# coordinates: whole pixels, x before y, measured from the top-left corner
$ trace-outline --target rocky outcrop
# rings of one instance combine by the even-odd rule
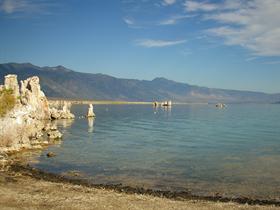
[[[63,136],[62,135],[58,130],[57,126],[54,124],[47,124],[44,128],[45,132],[46,130],[47,136],[50,137],[48,138],[52,140],[55,139],[59,139]]]
[[[72,114],[70,110],[71,106],[71,103],[64,101],[64,103],[62,109],[57,109],[59,108],[54,107],[50,109],[50,115],[52,119],[73,119],[75,118],[74,114]]]
[[[17,75],[14,75],[10,74],[6,76],[5,75],[4,86],[1,88],[5,87],[4,88],[8,90],[10,89],[14,91],[13,92],[16,98],[20,95],[19,91],[19,87],[17,77]]]
[[[29,149],[36,144],[38,144],[40,139],[43,135],[42,129],[44,128],[44,123],[29,115],[29,111],[30,111],[29,107],[21,107],[13,110],[9,115],[4,118],[0,118],[0,147],[2,147],[2,150],[9,151],[17,151],[24,148]]]
[[[89,106],[87,116],[88,118],[95,117],[95,114],[93,110],[93,104],[89,104]]]
[[[17,99],[17,105],[2,118],[0,118],[0,152],[6,152],[17,151],[24,148],[28,149],[33,148],[39,148],[41,144],[48,144],[52,139],[61,138],[62,134],[57,129],[57,127],[50,126],[51,113],[46,95],[41,90],[39,78],[35,76],[20,82],[20,88],[18,84],[16,75],[7,75],[5,78],[5,83],[2,88],[13,90],[13,94]]]
[[[50,119],[50,112],[48,103],[47,99],[45,95],[41,89],[39,82],[39,77],[35,76],[33,77],[26,79],[28,80],[21,81],[21,89],[20,93],[21,103],[24,105],[29,106],[35,111],[34,116],[38,119]]]
[[[218,108],[222,109],[226,107],[227,106],[223,103],[218,103],[214,106],[216,106],[216,108]]]

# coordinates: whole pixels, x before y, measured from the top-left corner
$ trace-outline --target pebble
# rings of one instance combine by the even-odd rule
[[[49,152],[45,155],[50,158],[51,157],[55,157],[56,156],[53,152]]]

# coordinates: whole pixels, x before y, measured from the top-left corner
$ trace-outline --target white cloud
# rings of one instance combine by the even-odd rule
[[[23,11],[28,7],[29,7],[28,3],[24,2],[26,1],[18,0],[3,0],[1,3],[0,7],[1,11],[3,11],[5,13],[10,14],[16,12]]]
[[[245,61],[250,62],[251,61],[253,61],[259,58],[257,57],[249,57],[245,59]]]
[[[177,2],[175,1],[177,0],[163,0],[163,5],[167,5],[165,6],[170,5],[171,5]]]
[[[195,17],[197,15],[174,15],[176,16],[171,16],[171,17],[160,22],[159,25],[174,25],[178,23],[179,21],[183,19]]]
[[[123,18],[123,21],[128,25],[134,25],[135,23],[132,19],[125,17],[127,18]]]
[[[199,11],[199,10],[206,11],[212,11],[217,9],[218,7],[218,5],[216,4],[207,3],[192,1],[194,0],[190,0],[186,1],[184,5],[186,10],[190,12]]]
[[[224,39],[224,43],[227,45],[238,45],[250,50],[254,55],[261,56],[280,56],[280,0],[263,0],[231,1],[227,0],[219,4],[213,4],[190,1],[186,1],[186,10],[194,12],[199,11],[203,20],[214,21],[219,24],[217,27],[209,28],[206,32],[207,34]]]
[[[42,13],[47,14],[49,13],[45,11],[46,7],[53,6],[56,4],[49,3],[42,0],[36,0],[38,1],[32,0],[0,0],[0,12],[10,15],[14,14],[15,13]]]
[[[200,2],[192,0],[187,0],[184,4],[186,11],[190,12],[201,11],[207,11],[224,10],[228,10],[235,9],[239,8],[243,1],[243,3],[246,1],[238,0],[225,0],[221,3],[220,4],[216,3]],[[251,0],[247,0],[249,1]]]
[[[145,39],[143,40],[137,40],[136,43],[139,47],[140,46],[149,48],[156,47],[164,47],[176,45],[182,44],[186,42],[186,40],[155,40],[149,39]]]

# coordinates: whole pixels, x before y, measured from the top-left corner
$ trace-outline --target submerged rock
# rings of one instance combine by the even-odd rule
[[[50,158],[51,157],[55,157],[56,156],[53,152],[49,152],[45,155]]]

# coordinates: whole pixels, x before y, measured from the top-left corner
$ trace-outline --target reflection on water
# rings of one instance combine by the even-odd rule
[[[162,112],[167,116],[171,116],[171,114],[172,106],[153,106],[153,113],[156,114],[161,114]]]
[[[89,133],[93,133],[94,129],[94,118],[90,117],[88,119],[88,131]]]
[[[62,119],[58,120],[52,121],[54,123],[58,126],[65,128],[72,127],[70,126],[74,123],[74,119]]]
[[[209,105],[174,105],[172,109],[142,105],[101,105],[95,106],[95,112],[97,116],[96,120],[82,119],[77,119],[66,126],[57,122],[62,129],[64,134],[61,147],[52,146],[47,149],[58,155],[50,160],[43,154],[39,157],[40,162],[33,164],[39,168],[56,173],[64,173],[70,170],[75,171],[80,171],[84,174],[88,175],[88,179],[95,183],[121,183],[128,185],[167,190],[184,190],[188,189],[197,194],[212,195],[216,193],[232,196],[247,196],[257,198],[269,198],[280,199],[280,126],[279,122],[280,116],[279,106],[275,105],[231,105],[226,109],[221,110]],[[76,116],[80,116],[86,108],[85,106],[74,106],[73,110]]]

